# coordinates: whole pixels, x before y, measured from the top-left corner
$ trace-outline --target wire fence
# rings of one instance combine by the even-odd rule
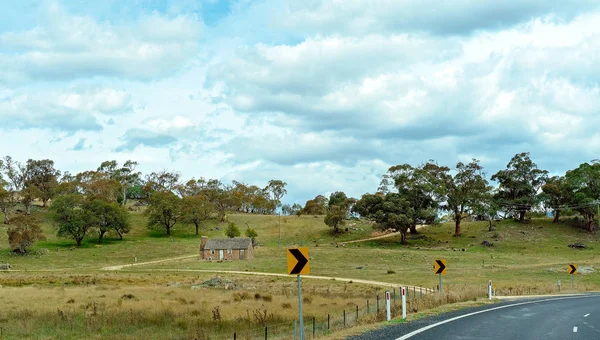
[[[318,317],[310,315],[304,315],[304,339],[316,339],[340,330],[363,324],[369,324],[386,320],[386,301],[384,292],[364,301],[361,305],[348,305],[340,311],[331,312],[325,317]],[[291,322],[264,325],[263,327],[249,328],[231,331],[211,332],[200,332],[196,338],[200,340],[219,339],[266,339],[300,339],[301,326],[298,320]],[[419,301],[430,300],[439,300],[438,286],[430,288],[426,287],[411,287],[406,289],[407,299],[407,310],[418,310]],[[390,310],[392,319],[402,314],[401,303],[401,287],[389,288],[390,296]]]
[[[342,310],[333,311],[325,317],[321,316],[304,315],[304,339],[317,339],[337,331],[365,324],[380,322],[386,320],[386,302],[384,293],[376,294],[359,305],[354,304],[345,306]],[[430,287],[406,287],[407,314],[414,313],[439,306],[445,304],[479,299],[488,297],[488,282],[479,283],[459,282],[444,282],[441,294],[438,286]],[[199,333],[198,340],[221,339],[247,340],[254,339],[300,339],[300,325],[297,319],[292,322],[286,322],[274,324],[268,324],[261,327],[206,333]],[[494,295],[532,295],[559,292],[559,288],[556,284],[549,283],[540,285],[502,286],[494,290]],[[402,315],[401,300],[401,287],[390,287],[390,312],[392,319]],[[563,283],[563,291],[571,287],[571,281]],[[579,290],[588,290],[588,286],[580,285]]]

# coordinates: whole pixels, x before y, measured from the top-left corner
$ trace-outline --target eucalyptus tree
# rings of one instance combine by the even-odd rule
[[[531,160],[529,152],[524,152],[515,155],[507,165],[506,169],[499,171],[491,177],[491,180],[499,182],[499,189],[496,197],[500,205],[512,211],[518,215],[519,221],[523,221],[527,212],[531,210],[539,201],[539,192],[548,179],[548,171],[539,169],[536,163]]]

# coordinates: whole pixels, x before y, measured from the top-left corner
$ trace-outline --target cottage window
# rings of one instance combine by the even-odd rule
[[[228,254],[232,254],[232,249],[228,249]]]
[[[215,250],[213,250],[215,249],[211,250],[211,254],[215,255],[213,254],[215,254]]]

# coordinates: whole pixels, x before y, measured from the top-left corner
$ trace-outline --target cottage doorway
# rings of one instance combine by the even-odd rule
[[[244,259],[245,257],[245,251],[246,250],[242,249],[240,251],[240,259]]]
[[[222,260],[224,259],[224,250],[219,250],[219,259]]]

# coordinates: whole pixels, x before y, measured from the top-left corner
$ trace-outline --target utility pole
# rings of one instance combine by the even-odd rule
[[[279,211],[279,223],[278,221],[279,227],[279,233],[278,246],[280,246],[281,238],[281,211]]]

